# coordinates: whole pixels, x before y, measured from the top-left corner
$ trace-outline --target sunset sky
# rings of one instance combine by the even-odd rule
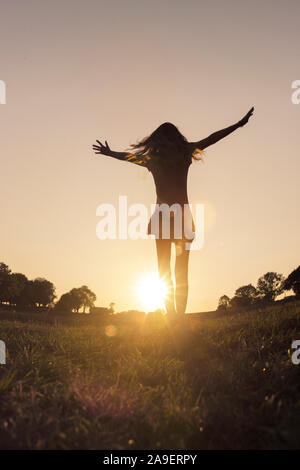
[[[292,81],[299,79],[300,4],[298,0],[277,1],[199,0],[88,0],[16,1],[0,1],[0,79],[7,84],[7,104],[0,105],[1,205],[0,257],[13,271],[25,273],[29,278],[46,277],[56,285],[58,296],[74,287],[85,284],[97,294],[97,305],[106,306],[113,301],[118,311],[144,307],[137,295],[137,285],[142,277],[156,271],[156,254],[154,240],[99,240],[96,236],[96,208],[102,203],[117,204],[119,195],[128,195],[128,204],[143,203],[150,207],[155,201],[155,190],[151,174],[143,168],[93,153],[92,146],[96,139],[107,140],[113,150],[122,151],[166,121],[174,123],[188,140],[195,141],[236,122],[254,105],[256,111],[247,125],[205,151],[204,162],[191,165],[188,182],[190,203],[205,203],[205,240],[203,249],[191,253],[189,278],[190,282],[188,313],[215,309],[222,294],[232,295],[239,286],[257,281],[258,277],[268,271],[276,271],[285,275],[299,265],[300,127],[300,105],[291,104]]]

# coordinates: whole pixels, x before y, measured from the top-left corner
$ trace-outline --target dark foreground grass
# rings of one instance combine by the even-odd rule
[[[5,449],[285,449],[300,448],[300,366],[291,364],[291,341],[300,338],[300,307],[287,305],[261,312],[254,312],[216,319],[186,319],[185,325],[169,328],[163,324],[121,325],[108,329],[110,336],[106,336],[104,326],[68,326],[0,320],[0,338],[6,342],[8,353],[7,364],[0,366],[0,448]]]

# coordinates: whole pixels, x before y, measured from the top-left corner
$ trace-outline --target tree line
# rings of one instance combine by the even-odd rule
[[[53,283],[46,279],[40,277],[30,280],[22,273],[18,273],[12,272],[6,263],[0,262],[0,305],[12,307],[18,310],[26,309],[33,310],[50,310],[67,313],[83,311],[84,314],[87,309],[93,310],[96,299],[96,295],[85,285],[81,287],[72,289],[68,292],[62,295],[56,303],[54,301],[56,298],[55,291],[56,289]]]
[[[230,299],[226,294],[220,297],[218,306],[218,310],[227,310],[244,309],[266,304],[275,301],[275,299],[285,291],[293,291],[296,298],[300,297],[300,266],[291,272],[286,279],[283,275],[275,272],[268,272],[258,279],[256,287],[251,284],[245,285],[240,287],[235,291],[235,295]]]
[[[24,309],[37,310],[51,310],[58,313],[87,312],[100,314],[109,314],[114,312],[114,303],[110,304],[109,308],[99,307],[95,307],[96,295],[85,285],[78,288],[74,288],[62,295],[57,302],[53,302],[56,298],[54,284],[48,280],[40,277],[30,280],[22,273],[13,273],[5,263],[0,262],[0,306],[5,305],[20,310]],[[256,287],[250,284],[239,287],[231,299],[226,294],[220,297],[218,306],[218,310],[232,310],[257,306],[272,302],[283,292],[292,290],[297,298],[300,297],[300,266],[292,271],[286,279],[282,275],[275,272],[269,272],[265,274],[258,279]]]

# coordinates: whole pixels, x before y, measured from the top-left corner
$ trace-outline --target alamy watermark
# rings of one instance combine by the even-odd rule
[[[6,346],[4,341],[0,340],[0,364],[6,364]]]
[[[147,229],[149,218],[149,213],[148,209],[144,204],[136,203],[128,206],[127,196],[119,196],[118,206],[117,208],[112,204],[106,203],[100,204],[97,208],[96,215],[102,218],[97,224],[96,231],[97,236],[100,240],[111,239],[147,239],[150,234],[152,238],[175,239],[183,239],[185,242],[185,248],[189,250],[199,250],[203,247],[204,241],[204,204],[197,203],[192,206],[188,204],[181,205],[176,203],[171,205],[165,204],[151,204],[150,232],[149,234]],[[195,226],[193,220],[192,209],[195,215]],[[127,219],[132,216],[132,220]]]
[[[291,348],[293,349],[297,349],[292,353],[291,357],[291,360],[294,365],[299,365],[300,363],[300,340],[294,340],[292,343]]]
[[[6,85],[4,81],[2,80],[0,80],[0,104],[6,104]]]
[[[291,85],[292,89],[295,89],[291,96],[291,100],[293,104],[299,104],[300,102],[300,80],[294,80]]]

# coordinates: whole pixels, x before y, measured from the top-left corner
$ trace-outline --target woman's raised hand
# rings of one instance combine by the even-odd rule
[[[249,118],[253,115],[254,107],[252,107],[246,115],[239,121],[239,125],[242,127],[243,126],[248,122]]]
[[[104,145],[98,140],[95,141],[100,145],[93,145],[93,150],[94,150],[96,154],[101,154],[109,156],[112,156],[112,151],[109,146],[106,140]]]

